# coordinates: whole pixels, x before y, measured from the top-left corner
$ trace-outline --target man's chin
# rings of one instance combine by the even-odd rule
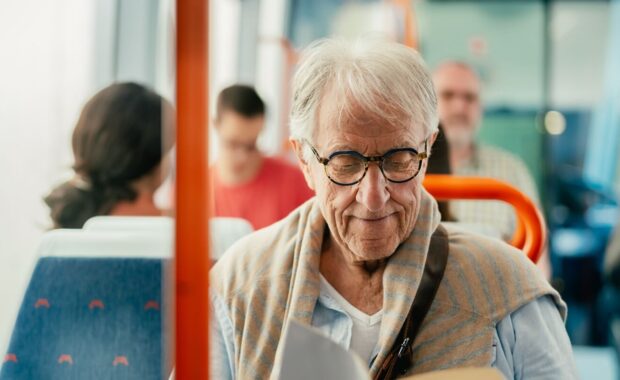
[[[449,142],[450,142],[450,146],[452,149],[459,150],[466,149],[472,146],[474,140],[470,139],[450,139]]]
[[[370,239],[361,241],[356,248],[355,253],[356,257],[362,261],[374,261],[386,259],[393,255],[398,245],[393,244],[391,241],[387,241],[384,237],[383,239]]]
[[[446,134],[448,140],[451,147],[456,149],[463,148],[467,148],[471,146],[474,142],[475,137],[475,133],[471,132],[466,133]]]

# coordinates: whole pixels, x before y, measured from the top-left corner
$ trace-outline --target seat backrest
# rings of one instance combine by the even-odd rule
[[[89,231],[132,231],[155,232],[159,233],[168,231],[172,233],[174,229],[174,221],[172,218],[163,216],[155,217],[129,216],[97,216],[89,219],[84,225],[82,230]]]
[[[162,271],[167,270],[172,243],[164,238],[156,238],[152,234],[104,233],[90,233],[78,230],[47,232],[38,251],[44,255],[37,262],[21,306],[0,374],[0,379],[165,379],[170,372],[164,349],[166,345],[166,320],[163,316],[168,304],[162,292]]]
[[[89,219],[84,226],[84,230],[90,233],[101,232],[114,232],[123,231],[127,233],[137,232],[148,233],[155,233],[162,236],[171,236],[174,228],[173,219],[165,217],[128,217],[100,216]],[[241,238],[253,232],[253,227],[249,222],[241,218],[223,217],[210,218],[211,256],[214,260],[218,260],[231,245]]]
[[[234,243],[243,237],[253,232],[253,226],[247,221],[240,218],[230,218],[219,217],[210,219],[211,252],[211,256],[214,260],[218,260]]]

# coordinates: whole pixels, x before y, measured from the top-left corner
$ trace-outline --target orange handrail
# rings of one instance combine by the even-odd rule
[[[512,205],[516,212],[518,221],[516,230],[511,241],[512,245],[523,250],[535,264],[540,257],[546,240],[546,229],[542,215],[533,202],[521,192],[511,185],[495,179],[478,177],[466,177],[446,175],[427,175],[424,181],[424,186],[437,200],[476,199],[501,200]]]
[[[210,267],[208,238],[209,192],[207,179],[208,173],[208,34],[208,0],[177,0],[176,44],[177,50],[176,62],[177,70],[177,114],[176,193],[175,261],[176,277],[175,302],[176,306],[175,335],[176,342],[175,365],[175,375],[177,380],[208,380],[208,272]]]

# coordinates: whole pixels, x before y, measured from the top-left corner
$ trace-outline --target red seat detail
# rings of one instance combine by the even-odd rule
[[[159,303],[158,302],[153,300],[149,300],[144,306],[144,309],[147,310],[151,309],[158,310],[160,309]]]
[[[37,308],[44,307],[49,309],[50,307],[49,301],[45,298],[39,298],[35,303],[34,307]]]
[[[59,364],[65,363],[69,363],[71,365],[73,364],[73,360],[71,355],[67,354],[63,354],[59,356],[58,361]]]
[[[127,366],[129,365],[128,361],[126,357],[127,356],[116,356],[113,362],[113,366],[116,366],[120,364]]]
[[[104,309],[104,303],[99,299],[93,299],[89,304],[89,309],[91,310],[95,308]]]

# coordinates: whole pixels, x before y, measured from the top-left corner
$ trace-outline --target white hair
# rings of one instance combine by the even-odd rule
[[[416,51],[398,43],[376,38],[366,38],[353,41],[338,39],[327,39],[316,41],[303,51],[298,69],[293,79],[293,95],[290,119],[291,139],[313,141],[320,104],[327,90],[336,95],[331,97],[329,101],[336,101],[339,112],[339,122],[344,117],[355,118],[355,111],[363,108],[364,112],[394,125],[401,125],[406,122],[413,128],[422,128],[426,137],[437,130],[437,101],[431,76],[422,59]]]

